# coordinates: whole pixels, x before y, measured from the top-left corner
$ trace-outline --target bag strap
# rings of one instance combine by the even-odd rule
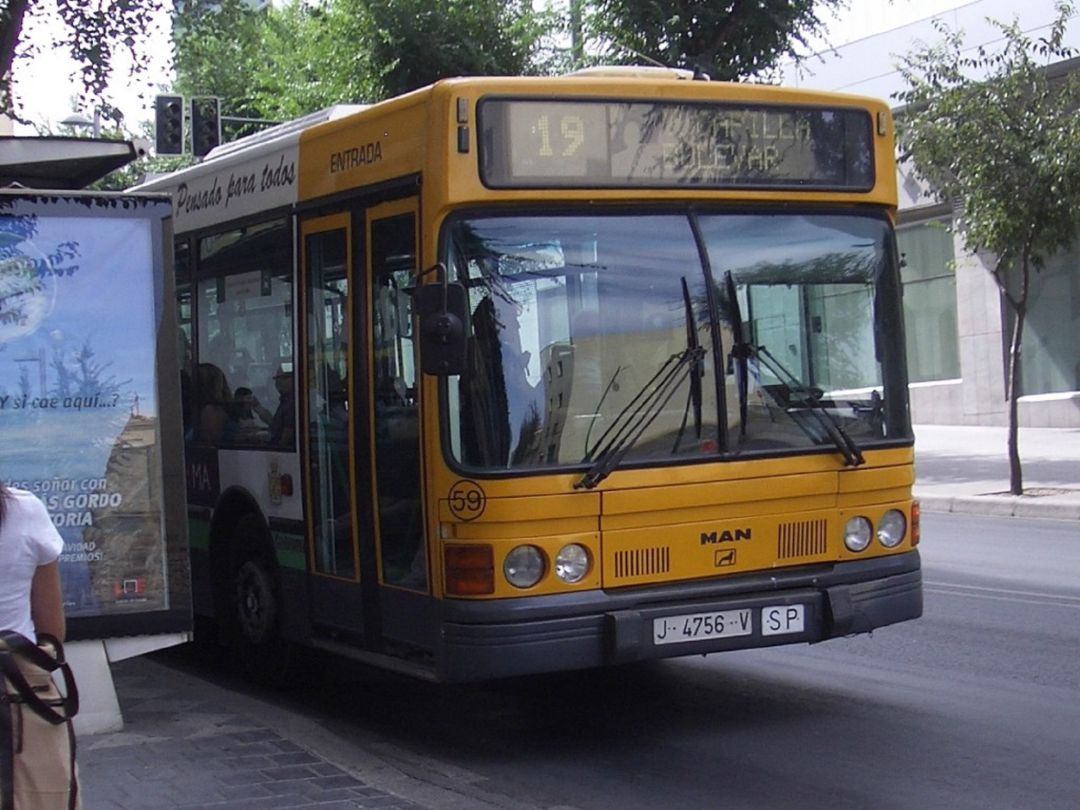
[[[70,666],[66,659],[63,646],[59,639],[52,635],[43,633],[38,636],[39,645],[34,645],[34,649],[38,650],[44,658],[52,658],[54,669],[53,671],[60,670],[64,688],[64,706],[66,718],[70,720],[78,714],[80,705],[78,686]],[[51,645],[54,651],[51,657],[38,646],[43,643]]]
[[[0,631],[0,669],[25,704],[41,717],[53,725],[60,725],[76,715],[80,706],[77,686],[70,668],[64,657],[61,641],[52,636],[43,633],[39,640],[52,646],[56,652],[54,657],[22,635],[11,631]],[[15,656],[20,656],[30,663],[50,673],[60,670],[64,684],[65,697],[61,705],[64,711],[58,712],[38,695],[27,681],[15,660]]]
[[[56,657],[51,656],[36,644],[17,632],[3,629],[0,633],[0,650],[6,647],[11,653],[21,655],[31,663],[50,672],[57,670],[57,661],[62,661],[62,648],[60,643],[54,636],[47,634],[42,634],[39,638],[41,642],[48,643],[58,651]]]
[[[14,810],[14,753],[15,741],[13,711],[7,700],[8,696],[7,681],[0,676],[0,810]],[[1,653],[6,657],[6,652]]]

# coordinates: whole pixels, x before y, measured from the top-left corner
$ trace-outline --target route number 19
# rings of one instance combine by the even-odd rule
[[[539,155],[543,157],[552,157],[556,155],[556,147],[561,150],[557,153],[562,157],[571,157],[580,149],[585,139],[585,127],[583,119],[577,115],[566,115],[558,116],[556,131],[553,137],[560,139],[558,143],[553,145],[552,116],[545,114],[538,117],[533,127],[534,134],[538,135],[540,140]]]

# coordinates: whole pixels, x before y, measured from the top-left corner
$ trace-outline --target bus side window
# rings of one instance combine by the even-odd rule
[[[181,317],[187,311],[187,331],[191,330],[191,312],[195,313],[195,362],[213,364],[225,376],[228,396],[221,397],[226,411],[225,424],[212,443],[230,447],[292,449],[295,445],[295,405],[293,384],[279,375],[293,370],[293,328],[292,235],[287,220],[279,219],[213,234],[199,239],[196,269],[198,277],[194,292],[181,299]],[[194,437],[200,426],[196,407],[204,407],[206,394],[201,392],[195,378],[188,436]]]

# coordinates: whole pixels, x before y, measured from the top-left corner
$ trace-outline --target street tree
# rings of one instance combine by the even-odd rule
[[[263,34],[270,9],[256,10],[244,0],[222,0],[216,3],[187,3],[176,15],[173,31],[174,67],[177,76],[173,91],[185,96],[216,96],[226,100],[228,115],[262,117],[254,101],[254,76],[260,65],[273,60],[262,48]]]
[[[215,4],[192,4],[178,15],[174,33],[176,77],[175,91],[186,96],[218,96],[222,101],[222,113],[229,118],[289,120],[337,103],[368,100],[372,92],[366,48],[359,44],[367,40],[369,28],[366,18],[344,2],[293,2],[256,9],[243,0],[224,0]],[[245,128],[238,126],[230,134],[242,134]]]
[[[543,40],[551,25],[551,18],[544,12],[534,11],[531,0],[337,0],[362,8],[371,25],[369,42],[371,67],[380,97],[391,97],[448,77],[470,75],[508,75],[535,74],[543,68],[538,63]]]
[[[48,48],[63,51],[79,66],[79,101],[84,105],[106,113],[110,118],[117,112],[107,101],[107,87],[115,67],[117,53],[130,53],[134,72],[138,74],[145,70],[150,55],[147,51],[148,34],[162,19],[167,0],[113,0],[108,3],[88,3],[75,0],[58,0],[54,3],[46,3],[41,0],[0,0],[0,112],[19,120],[21,107],[14,91],[17,69],[30,64],[39,49]],[[33,45],[23,35],[35,22],[50,35]],[[54,8],[60,24],[47,26],[43,24]]]
[[[908,86],[898,97],[906,105],[897,122],[901,148],[925,182],[955,208],[954,224],[969,253],[988,252],[995,257],[990,269],[1012,319],[1007,371],[1008,445],[1011,494],[1023,494],[1022,470],[1018,446],[1018,399],[1021,392],[1021,351],[1031,278],[1055,252],[1069,248],[1080,230],[1080,73],[1054,78],[1046,67],[1072,57],[1074,52],[1063,44],[1068,19],[1076,13],[1072,0],[1057,0],[1057,17],[1045,38],[1032,38],[1017,25],[994,22],[1003,35],[994,49],[981,47],[973,52],[964,48],[963,34],[937,22],[941,43],[918,48],[903,56],[900,67]]]
[[[295,1],[289,4],[271,8],[267,14],[261,42],[261,54],[267,56],[255,66],[252,98],[265,119],[288,120],[340,103],[366,102],[374,98],[376,85],[371,64],[370,49],[364,45],[370,35],[371,27],[366,15],[346,2],[326,2],[319,4]]]
[[[536,72],[543,69],[544,39],[554,18],[545,12],[535,12],[527,0],[344,0],[299,0],[255,10],[242,0],[224,0],[215,4],[194,4],[179,15],[174,36],[177,92],[186,96],[219,95],[224,116],[288,120],[337,103],[368,102],[397,95],[446,77],[471,74],[506,75]]]
[[[584,25],[591,47],[603,62],[639,63],[643,61],[698,70],[715,79],[730,80],[759,75],[775,67],[786,57],[800,58],[807,55],[811,38],[825,33],[819,11],[847,8],[847,0],[771,0],[720,2],[713,0],[596,0],[587,6]]]

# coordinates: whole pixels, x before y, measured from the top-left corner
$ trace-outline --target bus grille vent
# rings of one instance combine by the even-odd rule
[[[669,547],[656,547],[652,548],[615,551],[615,575],[616,579],[670,573],[671,553]]]
[[[827,523],[825,519],[792,523],[780,524],[778,534],[778,558],[783,559],[820,555],[825,554],[827,550]]]

